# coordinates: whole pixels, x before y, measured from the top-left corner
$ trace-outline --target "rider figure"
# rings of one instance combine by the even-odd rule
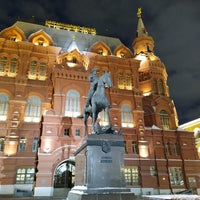
[[[88,93],[88,97],[85,105],[86,108],[90,106],[88,105],[91,105],[91,99],[93,95],[97,88],[98,81],[97,72],[98,72],[96,68],[94,68],[93,70],[92,68],[92,73],[89,77],[89,82],[91,83],[90,88]]]

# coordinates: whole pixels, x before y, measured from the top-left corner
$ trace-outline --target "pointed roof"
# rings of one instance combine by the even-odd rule
[[[67,49],[68,52],[70,52],[76,49],[77,50],[79,51],[79,49],[75,40],[76,38],[76,36],[74,35],[72,35],[72,41],[69,45]]]
[[[137,28],[136,37],[139,37],[148,36],[148,32],[147,32],[143,22],[142,18],[141,14],[142,16],[142,9],[140,8],[138,8],[137,17],[138,15],[138,23]]]

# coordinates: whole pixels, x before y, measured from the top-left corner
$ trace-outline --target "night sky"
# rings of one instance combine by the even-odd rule
[[[165,64],[168,75],[168,84],[170,91],[170,95],[176,106],[179,118],[179,124],[185,123],[200,117],[200,0],[54,0],[5,0],[0,7],[0,30],[8,27],[14,24],[18,19],[28,20],[32,20],[34,16],[35,23],[43,23],[47,20],[51,20],[63,23],[71,24],[96,28],[98,35],[110,36],[119,38],[124,44],[132,50],[132,43],[136,35],[137,19],[137,11],[138,7],[142,7],[143,12],[142,17],[146,28],[150,36],[152,36],[155,42],[155,47],[154,52],[161,60]]]

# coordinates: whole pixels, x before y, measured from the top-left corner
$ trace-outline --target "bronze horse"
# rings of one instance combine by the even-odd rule
[[[108,102],[108,98],[106,96],[105,92],[105,88],[108,87],[108,88],[112,87],[112,82],[110,76],[108,72],[105,72],[98,80],[97,87],[91,99],[91,103],[90,103],[89,107],[85,107],[84,110],[83,114],[85,129],[85,134],[87,134],[87,131],[88,127],[87,122],[89,117],[92,117],[92,134],[97,133],[97,130],[95,130],[96,123],[98,115],[104,109],[108,120],[109,126],[111,126],[111,124],[109,112],[110,107],[111,107]]]

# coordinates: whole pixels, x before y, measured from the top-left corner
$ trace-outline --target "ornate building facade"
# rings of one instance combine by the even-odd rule
[[[171,99],[167,81],[167,74],[165,66],[159,58],[154,53],[154,39],[148,35],[141,16],[141,12],[138,12],[138,23],[136,34],[132,44],[133,52],[117,38],[96,35],[96,29],[58,23],[51,21],[46,21],[45,25],[41,25],[19,21],[0,32],[0,164],[0,194],[16,194],[20,192],[32,193],[36,196],[52,196],[56,188],[73,188],[75,173],[75,167],[74,152],[82,143],[85,136],[84,131],[84,125],[82,119],[77,118],[82,112],[90,85],[88,78],[94,66],[98,71],[98,76],[102,75],[105,71],[109,71],[114,86],[106,91],[111,105],[110,114],[113,125],[117,131],[122,127],[125,141],[126,152],[124,156],[124,171],[126,183],[136,194],[168,194],[190,189],[200,194],[200,161],[197,154],[193,133],[178,129],[178,118],[173,100]],[[105,113],[101,111],[99,119],[101,125],[107,125]]]

